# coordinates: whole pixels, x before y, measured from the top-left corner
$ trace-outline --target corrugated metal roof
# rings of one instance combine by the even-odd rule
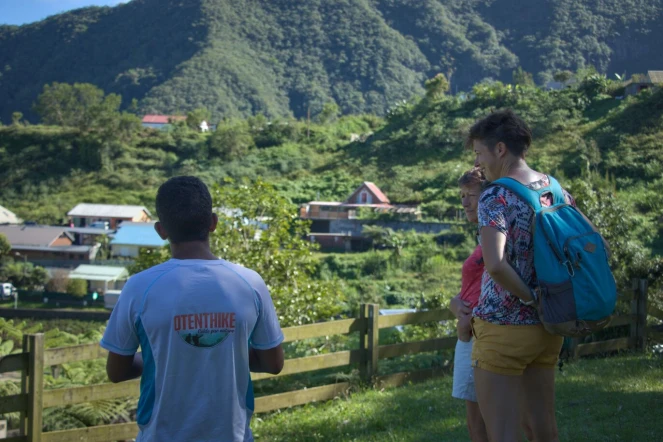
[[[143,206],[131,205],[119,205],[97,204],[81,203],[76,206],[66,214],[69,216],[82,217],[117,218],[133,218],[140,215],[141,211],[145,211],[150,217],[151,215],[147,208]]]
[[[68,227],[64,230],[71,233],[74,233],[88,235],[103,235],[112,236],[115,232],[115,230],[109,229],[96,228],[82,227]]]
[[[663,71],[648,71],[648,76],[651,83],[658,84],[663,84]]]
[[[48,247],[58,238],[65,233],[65,227],[48,226],[9,225],[0,225],[0,233],[6,236],[12,247],[19,245],[27,246]]]
[[[61,246],[42,246],[20,245],[12,246],[12,250],[22,251],[44,251],[51,252],[74,253],[88,253],[95,247],[90,245],[83,245]]]
[[[161,239],[154,229],[154,223],[143,223],[123,222],[119,227],[119,229],[110,243],[112,245],[128,245],[144,247],[160,247],[168,244],[168,242]]]
[[[14,213],[2,206],[0,206],[0,224],[19,224],[23,221],[17,217]]]
[[[129,276],[127,269],[123,267],[102,266],[94,265],[81,265],[69,274],[69,279],[82,279],[90,281],[108,281],[108,282],[127,279]]]
[[[148,114],[143,117],[142,123],[161,124],[168,124],[172,121],[182,121],[186,120],[186,116],[180,116],[158,115],[154,115]]]

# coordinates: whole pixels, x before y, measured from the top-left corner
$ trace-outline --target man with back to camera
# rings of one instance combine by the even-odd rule
[[[250,371],[277,374],[283,369],[284,359],[282,346],[283,336],[270,294],[261,276],[254,271],[218,258],[210,251],[209,234],[215,230],[218,220],[212,209],[211,195],[203,182],[195,177],[180,176],[170,179],[160,186],[156,200],[156,208],[159,220],[154,226],[161,238],[169,240],[173,259],[132,276],[125,286],[113,311],[100,345],[108,350],[107,373],[110,380],[115,383],[141,377],[137,419],[140,430],[137,438],[139,442],[186,441],[254,441],[249,425],[254,407],[254,402]],[[142,351],[136,354],[139,344]]]

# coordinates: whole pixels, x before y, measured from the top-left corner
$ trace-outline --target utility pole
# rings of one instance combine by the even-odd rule
[[[311,109],[310,102],[307,109],[307,141],[310,137],[310,107]]]

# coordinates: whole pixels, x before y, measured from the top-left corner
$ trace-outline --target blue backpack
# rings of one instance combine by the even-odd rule
[[[534,266],[538,282],[536,303],[540,319],[548,333],[570,337],[581,337],[606,327],[609,323],[616,304],[616,284],[608,262],[608,253],[602,237],[591,223],[574,207],[566,203],[562,188],[554,178],[550,177],[550,185],[535,191],[509,177],[496,180],[492,184],[507,188],[528,204],[535,213],[533,229],[534,241]],[[551,192],[554,201],[550,207],[541,207],[540,196]]]

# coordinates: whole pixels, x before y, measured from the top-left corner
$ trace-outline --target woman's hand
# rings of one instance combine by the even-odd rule
[[[460,295],[458,295],[451,299],[449,309],[456,318],[458,318],[462,315],[471,315],[472,311],[470,307],[471,304],[468,302],[460,299]]]
[[[472,334],[471,322],[471,314],[462,314],[458,317],[457,326],[457,335],[459,340],[463,342],[470,342]]]

